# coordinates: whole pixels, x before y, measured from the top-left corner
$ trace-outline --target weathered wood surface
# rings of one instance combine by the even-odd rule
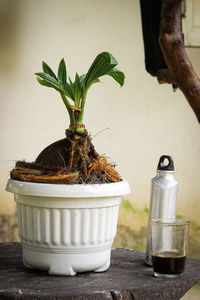
[[[144,265],[144,252],[127,249],[112,249],[112,255],[111,266],[107,272],[101,273],[85,273],[79,274],[74,277],[63,277],[49,276],[47,272],[27,269],[23,266],[22,259],[22,250],[20,243],[0,243],[0,299],[53,299],[81,300],[106,299],[110,300],[127,299],[150,299],[168,299],[172,300],[181,298],[196,282],[200,280],[200,261],[188,259],[186,269],[181,279],[160,279],[153,277],[152,269]]]

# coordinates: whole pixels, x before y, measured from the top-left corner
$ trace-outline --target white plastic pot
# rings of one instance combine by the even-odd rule
[[[76,185],[52,184],[23,182],[9,179],[5,190],[13,193],[17,204],[19,234],[22,242],[23,254],[23,262],[26,267],[47,270],[49,274],[58,275],[74,275],[78,272],[92,271],[99,272],[103,272],[109,268],[110,262],[111,247],[116,234],[118,214],[118,210],[122,195],[128,194],[130,190],[128,182],[124,180],[120,182],[114,183],[86,185],[80,184]]]

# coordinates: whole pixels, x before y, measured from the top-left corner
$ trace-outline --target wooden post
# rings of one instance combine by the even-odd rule
[[[159,43],[166,63],[168,67],[168,70],[158,70],[157,76],[159,83],[172,83],[179,87],[185,96],[192,108],[199,122],[200,122],[200,80],[194,70],[185,50],[184,45],[182,33],[181,22],[181,10],[182,0],[163,0],[162,2],[161,19],[160,26]]]

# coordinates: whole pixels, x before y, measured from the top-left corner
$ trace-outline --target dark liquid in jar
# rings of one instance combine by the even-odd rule
[[[173,252],[167,251],[169,252],[161,252],[155,255],[152,255],[152,259],[153,267],[154,272],[161,274],[179,274],[183,272],[185,267],[185,264],[186,256],[181,256],[176,252],[171,251]]]

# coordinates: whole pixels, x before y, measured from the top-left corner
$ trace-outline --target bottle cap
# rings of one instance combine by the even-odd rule
[[[174,165],[173,158],[171,156],[167,155],[162,155],[160,158],[158,165],[157,170],[170,171],[174,171]],[[166,165],[165,160],[169,161],[168,162]]]

